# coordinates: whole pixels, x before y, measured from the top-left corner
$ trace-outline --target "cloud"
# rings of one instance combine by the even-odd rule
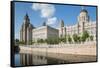
[[[47,19],[47,23],[48,25],[57,23],[57,19],[58,18],[55,17]]]
[[[45,18],[46,20],[47,25],[55,24],[57,22],[57,18],[54,16],[55,12],[55,10],[56,10],[54,5],[49,4],[45,4],[33,3],[32,8],[33,10],[38,11],[40,12],[40,16],[41,18]]]
[[[32,9],[36,11],[39,10],[40,10],[40,4],[33,4],[32,7]]]
[[[33,3],[32,8],[32,9],[36,11],[40,11],[42,19],[43,18],[49,18],[53,16],[55,12],[55,7],[53,5],[47,4],[42,4],[36,3],[38,4]]]

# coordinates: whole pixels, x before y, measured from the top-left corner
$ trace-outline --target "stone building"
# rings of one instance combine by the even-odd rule
[[[33,29],[32,33],[33,31],[33,41],[37,41],[39,39],[45,39],[43,40],[50,38],[58,38],[59,36],[59,31],[58,30],[47,25],[46,25],[39,27],[35,29]]]
[[[24,17],[24,20],[20,30],[20,41],[25,43],[26,44],[31,44],[32,42],[32,29],[34,28],[32,24],[31,25],[30,20],[27,13]]]
[[[92,35],[93,36],[93,40],[96,40],[96,21],[94,22],[91,20],[88,14],[88,11],[86,9],[82,9],[80,12],[80,13],[77,18],[77,23],[75,25],[67,26],[64,25],[64,21],[62,19],[60,22],[59,35],[59,37],[66,36],[64,35],[68,35],[72,36],[74,34],[81,35],[82,33],[82,32],[86,31],[90,34],[88,35]]]
[[[26,14],[24,18],[24,21],[21,27],[20,32],[20,41],[24,42],[27,46],[27,44],[32,44],[32,41],[37,41],[37,39],[45,39],[55,37],[59,37],[58,34],[59,36],[59,31],[58,30],[47,25],[46,25],[45,21],[41,27],[36,27],[38,28],[33,27],[33,26],[30,22],[30,20],[28,16],[28,14]]]
[[[60,27],[57,29],[53,28],[50,26],[46,25],[45,21],[41,27],[36,27],[38,28],[33,27],[33,26],[30,22],[30,20],[27,13],[26,15],[25,15],[23,24],[22,25],[20,31],[20,41],[26,42],[24,43],[27,44],[32,44],[32,41],[36,41],[38,39],[44,39],[58,37],[64,37],[68,35],[70,35],[72,38],[73,34],[81,35],[84,31],[86,31],[90,34],[89,35],[93,36],[93,40],[96,40],[96,21],[94,22],[91,20],[87,10],[86,9],[82,9],[79,14],[77,18],[77,23],[75,25],[65,26],[64,22],[62,19],[60,22]]]

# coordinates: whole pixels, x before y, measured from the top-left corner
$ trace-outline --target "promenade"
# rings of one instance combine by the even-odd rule
[[[56,45],[46,45],[48,44],[43,45],[39,46],[41,45],[34,46],[36,45],[19,46],[20,48],[20,53],[28,53],[40,56],[43,56],[53,58],[64,60],[66,60],[70,62],[68,63],[73,62],[85,62],[92,61],[96,61],[96,43],[95,42],[91,42],[91,44],[89,41],[88,43],[80,44],[64,44],[60,45],[62,44]]]
[[[24,45],[26,46],[22,45],[24,46],[19,46],[22,53],[24,51],[30,52],[34,51],[43,52],[54,53],[58,53],[71,54],[75,54],[88,55],[96,55],[96,43],[94,42],[89,43],[91,42],[87,43],[81,44],[66,44],[52,45],[43,44],[39,45],[26,45],[28,46]]]

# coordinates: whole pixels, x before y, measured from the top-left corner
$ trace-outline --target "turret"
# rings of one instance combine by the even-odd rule
[[[60,22],[60,27],[64,27],[64,21],[62,19]]]
[[[66,31],[64,30],[66,30],[64,26],[64,21],[62,20],[60,20],[60,25],[59,36],[62,37],[65,35]]]
[[[26,12],[26,15],[24,17],[24,21],[20,30],[20,41],[23,41],[26,45],[31,44],[32,44],[32,29],[36,27],[32,27],[34,26],[30,23],[30,20],[28,14]]]
[[[43,26],[46,26],[46,22],[43,22]]]
[[[81,10],[79,15],[78,18],[78,22],[81,23],[89,22],[89,17],[88,12],[85,8],[81,8],[83,9]]]
[[[24,24],[29,24],[30,22],[30,20],[28,14],[26,12],[26,15],[24,17]]]

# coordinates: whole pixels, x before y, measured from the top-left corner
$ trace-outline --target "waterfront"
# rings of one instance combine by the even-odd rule
[[[96,56],[90,55],[80,55],[66,54],[56,54],[50,53],[52,54],[46,53],[48,54],[44,53],[47,55],[43,56],[39,55],[34,55],[34,52],[33,54],[31,53],[18,53],[20,54],[15,54],[15,65],[18,66],[22,66],[35,65],[46,65],[50,64],[48,65],[53,64],[65,64],[79,62],[91,62],[96,61]],[[50,57],[51,56],[53,57]]]
[[[66,45],[60,46],[58,48],[58,45],[54,45],[46,46],[45,45],[41,47],[38,45],[36,48],[33,44],[33,46],[20,46],[20,52],[17,54],[15,54],[15,65],[18,66],[38,65],[58,64],[66,64],[70,63],[85,62],[92,62],[97,60],[96,49],[96,44],[94,43],[90,43],[92,44],[87,44],[86,46],[85,44],[79,45],[81,44],[77,45],[79,44],[76,45],[72,44],[68,45],[64,46]]]

